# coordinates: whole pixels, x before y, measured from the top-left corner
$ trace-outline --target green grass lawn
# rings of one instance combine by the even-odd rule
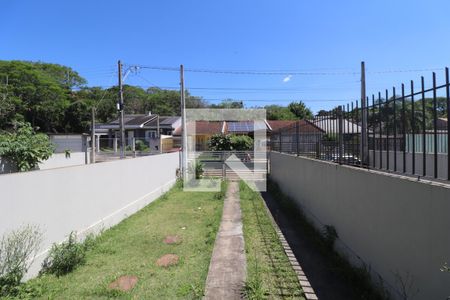
[[[242,212],[244,237],[247,263],[247,271],[246,294],[249,299],[304,299],[302,291],[295,273],[290,264],[264,205],[263,200],[259,193],[252,191],[245,183],[241,182],[240,187],[241,208]]]
[[[202,297],[212,251],[222,212],[223,202],[215,193],[197,192],[183,192],[179,185],[154,202],[114,227],[102,233],[95,241],[93,248],[88,250],[86,263],[71,273],[58,278],[52,275],[45,275],[29,281],[24,287],[37,291],[41,299],[105,299],[109,298],[132,299],[198,299]],[[129,292],[119,292],[108,289],[109,283],[123,275],[136,275],[139,280],[136,286]],[[178,265],[165,268],[157,267],[155,261],[164,254],[176,254],[181,258]],[[167,245],[162,242],[167,235],[179,235],[183,241],[177,245]]]

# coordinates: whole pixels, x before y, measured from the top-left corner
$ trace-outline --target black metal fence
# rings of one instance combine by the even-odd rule
[[[448,118],[450,116],[449,69],[445,67],[444,84],[437,85],[437,74],[433,71],[429,89],[425,87],[425,78],[421,77],[420,86],[416,88],[412,79],[408,85],[402,84],[400,89],[393,88],[382,93],[374,94],[367,98],[365,109],[357,102],[337,107],[330,111],[321,110],[312,120],[302,120],[272,133],[271,138],[271,149],[276,151],[357,166],[430,178],[450,180],[450,162],[449,158],[450,142],[450,125]]]

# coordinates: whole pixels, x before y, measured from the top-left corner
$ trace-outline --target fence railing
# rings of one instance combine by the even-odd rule
[[[203,175],[207,177],[221,177],[226,178],[230,175],[234,176],[235,175],[245,176],[249,175],[263,177],[267,171],[267,152],[241,151],[196,151],[194,152],[189,152],[188,161],[188,165],[192,167],[197,163],[200,163],[204,172]],[[245,169],[241,170],[238,170],[236,174],[226,163],[230,160],[234,162],[238,161],[242,163]]]
[[[346,164],[430,178],[450,180],[450,162],[449,158],[450,140],[450,124],[447,119],[450,115],[449,69],[445,68],[444,84],[437,85],[436,73],[432,72],[431,87],[425,88],[425,78],[421,77],[420,88],[415,88],[414,81],[410,81],[409,86],[401,85],[400,94],[395,88],[366,98],[366,108],[362,109],[358,101],[337,107],[330,111],[321,110],[312,120],[301,120],[290,126],[282,128],[271,135],[271,149],[277,151],[331,161],[342,164]],[[366,126],[362,123],[364,119],[368,120]],[[366,128],[364,136],[362,128]]]

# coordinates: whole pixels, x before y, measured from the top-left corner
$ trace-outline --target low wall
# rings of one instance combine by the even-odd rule
[[[308,216],[318,224],[334,225],[339,235],[338,248],[351,258],[351,261],[357,261],[358,257],[383,278],[394,299],[398,299],[401,289],[396,273],[406,282],[412,282],[413,288],[409,291],[413,296],[419,290],[418,294],[410,299],[446,299],[450,294],[450,274],[439,271],[443,264],[450,261],[450,216],[450,185],[426,182],[391,174],[338,165],[328,162],[271,152],[271,178],[279,184],[280,188],[303,208]]]
[[[83,152],[73,152],[75,153],[70,153],[70,157],[66,157],[65,153],[55,153],[47,160],[39,164],[39,170],[42,170],[58,168],[72,166],[83,165],[90,162],[90,156]]]
[[[29,272],[28,277],[36,275],[40,268],[40,265],[52,243],[63,241],[71,231],[77,231],[81,237],[90,232],[96,232],[114,225],[144,207],[170,188],[174,184],[179,161],[179,153],[168,153],[159,155],[87,165],[21,173],[8,174],[0,176],[0,191],[2,191],[0,201],[0,236],[11,230],[16,229],[25,224],[38,224],[44,231],[44,241],[42,245],[42,250],[37,257]]]
[[[38,164],[37,170],[44,170],[58,168],[83,165],[90,162],[90,155],[84,152],[73,152],[75,153],[70,153],[70,157],[66,157],[65,153],[55,153],[50,157],[46,160]],[[17,170],[15,166],[9,162],[0,158],[0,175],[3,174],[15,173]]]

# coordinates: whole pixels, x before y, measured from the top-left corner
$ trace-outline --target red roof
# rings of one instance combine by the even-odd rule
[[[196,121],[195,126],[195,130],[197,135],[207,135],[218,134],[222,133],[223,125],[224,127],[224,122],[222,121]],[[176,128],[173,133],[174,136],[180,136],[182,132],[182,128],[181,126],[177,128]],[[192,123],[187,124],[188,128],[188,132],[191,132],[193,129]]]
[[[309,121],[305,120],[267,120],[268,123],[272,129],[272,132],[275,132],[283,128],[290,127],[294,128],[296,123],[297,121],[299,125],[299,132],[313,132],[317,133],[320,132],[324,132],[323,130]]]

